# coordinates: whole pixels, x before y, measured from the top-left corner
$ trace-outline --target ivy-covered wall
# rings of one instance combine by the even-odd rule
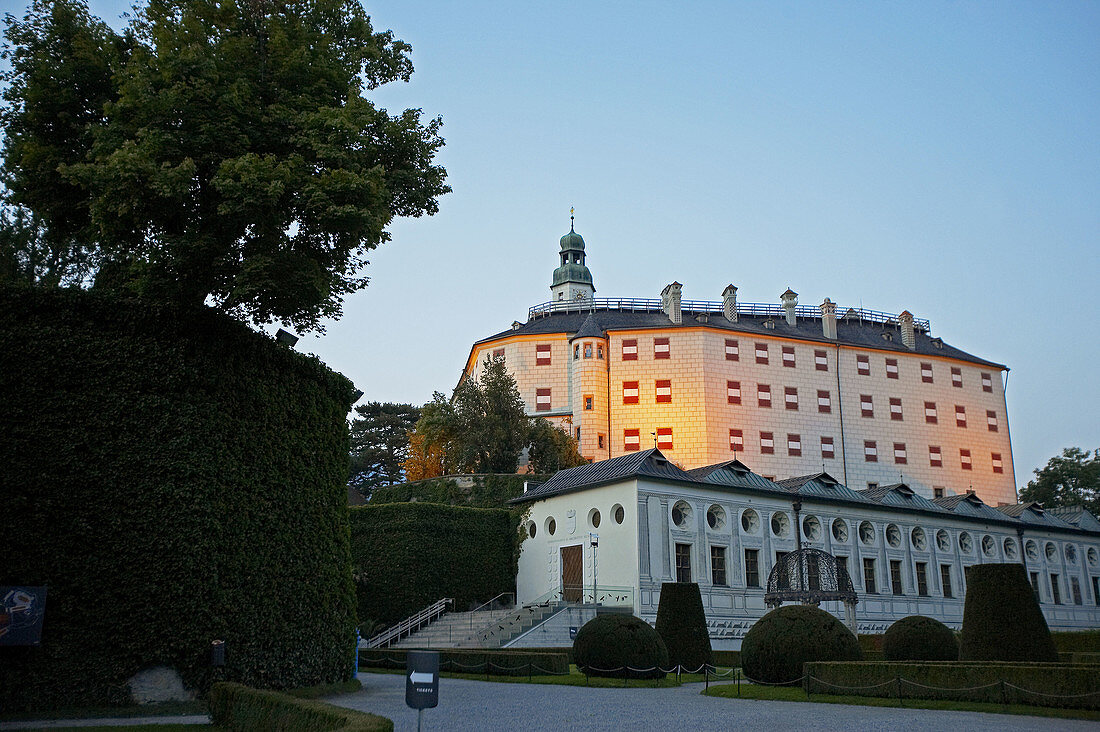
[[[355,601],[350,565],[345,481],[349,446],[346,419],[354,387],[315,359],[300,355],[210,309],[180,310],[85,292],[0,289],[0,466],[0,584],[47,585],[47,606],[41,647],[0,647],[0,710],[126,702],[126,680],[140,669],[163,664],[177,669],[190,687],[203,688],[210,682],[209,647],[213,639],[226,640],[225,679],[260,687],[285,688],[344,680],[350,677],[354,655]]]
[[[515,592],[518,525],[513,512],[501,509],[484,509],[416,502],[375,505],[373,499],[369,505],[351,508],[352,551],[361,620],[388,625],[409,615],[440,599],[454,598],[454,609],[462,611],[493,598],[500,592]]]

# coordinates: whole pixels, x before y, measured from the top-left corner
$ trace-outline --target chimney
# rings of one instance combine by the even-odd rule
[[[738,315],[736,305],[736,297],[737,289],[734,285],[730,284],[722,291],[724,314],[726,319],[731,322],[738,322]]]
[[[788,325],[795,326],[796,322],[797,294],[789,288],[781,295],[782,305],[786,313],[785,318]]]
[[[908,310],[904,310],[898,317],[901,327],[903,344],[909,349],[915,350],[915,340],[914,317]]]
[[[836,305],[827,297],[820,306],[823,332],[823,336],[828,339],[836,340],[837,336]]]
[[[681,303],[681,291],[682,285],[674,281],[663,289],[661,294],[662,300],[662,310],[670,319],[675,324],[682,324]]]

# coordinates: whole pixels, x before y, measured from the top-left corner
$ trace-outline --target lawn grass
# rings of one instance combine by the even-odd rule
[[[109,731],[116,732],[122,730],[129,732],[196,732],[200,730],[204,732],[210,732],[214,730],[225,729],[206,724],[191,725],[185,724],[147,724],[145,725],[106,726],[94,726],[37,728],[45,732],[104,732]]]
[[[704,682],[703,674],[682,674],[680,682],[671,674],[660,680],[632,679],[626,680],[592,676],[588,677],[571,663],[569,675],[544,675],[536,674],[532,676],[504,676],[450,672],[441,672],[440,677],[504,683],[525,683],[556,685],[585,686],[596,688],[666,688],[679,687],[681,683]],[[406,670],[400,669],[368,668],[360,667],[360,673],[404,674]]]
[[[144,705],[64,708],[26,712],[12,712],[0,713],[0,722],[49,719],[79,719],[164,716],[209,714],[209,707],[203,699],[183,702],[167,702]]]
[[[736,684],[724,683],[717,685],[712,684],[709,689],[703,691],[703,695],[735,699],[773,701],[826,703],[881,707],[899,707],[918,709],[979,712],[1073,719],[1100,720],[1100,710],[1068,709],[1015,704],[1005,705],[986,703],[943,700],[898,699],[894,698],[839,695],[806,694],[802,687],[777,687],[759,686],[747,683],[740,684],[740,693]]]

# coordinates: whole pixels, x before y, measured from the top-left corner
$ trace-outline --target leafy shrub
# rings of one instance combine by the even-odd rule
[[[256,686],[288,688],[346,680],[353,667],[355,611],[346,517],[347,413],[354,387],[342,376],[209,308],[172,308],[95,292],[0,288],[0,393],[5,401],[0,413],[0,534],[4,541],[0,585],[48,585],[42,646],[0,649],[0,708],[9,711],[130,702],[125,680],[150,665],[176,668],[189,688],[204,690],[210,681],[209,650],[212,639],[226,640],[226,678]]]
[[[883,651],[886,661],[958,661],[958,644],[953,631],[941,622],[932,618],[923,616],[910,616],[901,619],[892,624],[885,634],[883,641]]]
[[[510,511],[423,503],[397,503],[368,505],[350,508],[351,549],[359,606],[359,616],[384,624],[396,622],[442,598],[454,598],[454,610],[463,610],[491,599],[502,592],[514,592],[516,524]]]
[[[461,673],[487,673],[500,676],[526,676],[530,674],[564,674],[569,672],[570,659],[565,649],[476,650],[458,649],[440,649],[440,671]],[[364,649],[359,652],[360,666],[386,668],[405,668],[407,651],[403,649],[386,648],[382,649]]]
[[[945,700],[1094,709],[1100,708],[1100,677],[1095,666],[1039,663],[897,662],[817,662],[806,665],[807,678],[803,686],[808,693],[829,694],[852,694],[861,696]]]
[[[1081,653],[1100,653],[1100,630],[1089,630],[1085,631],[1052,631],[1051,636],[1055,645],[1060,652]]]
[[[1031,587],[1025,568],[1018,563],[974,565],[968,568],[966,576],[967,586],[960,646],[960,661],[1012,661],[1057,662],[1059,657],[1044,617]]]
[[[669,667],[678,665],[691,672],[713,663],[712,650],[698,583],[662,583],[655,628],[669,650]]]
[[[639,618],[629,615],[610,613],[597,616],[580,628],[574,641],[574,660],[579,669],[591,675],[598,676],[656,679],[665,677],[665,672],[659,669],[668,668],[669,654],[665,644],[654,628]],[[629,669],[656,669],[651,671],[633,671]]]
[[[394,730],[393,722],[384,717],[334,706],[321,702],[296,698],[282,693],[253,689],[239,684],[222,682],[213,685],[209,695],[210,712],[213,722],[220,729],[248,731],[255,730],[294,730],[304,732],[326,732],[331,729],[346,732],[369,732]]]
[[[803,677],[803,663],[810,661],[831,661],[862,660],[862,654],[858,640],[842,622],[827,612],[811,605],[790,605],[773,609],[753,624],[743,640],[741,650],[742,667],[745,675],[751,679],[768,683],[789,683]]]
[[[371,495],[371,504],[417,501],[422,502],[485,508],[508,508],[508,501],[522,495],[524,482],[539,483],[549,479],[550,475],[522,474],[505,474],[449,475],[375,488]]]

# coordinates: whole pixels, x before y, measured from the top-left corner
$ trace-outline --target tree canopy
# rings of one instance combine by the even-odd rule
[[[1037,501],[1047,507],[1062,506],[1083,506],[1094,514],[1100,514],[1100,448],[1091,452],[1077,447],[1064,448],[1061,455],[1052,457],[1043,468],[1034,470],[1035,476],[1020,492],[1019,501]]]
[[[51,242],[76,241],[102,262],[96,286],[121,288],[140,296],[215,306],[256,324],[278,321],[304,330],[319,329],[322,317],[339,317],[344,296],[365,286],[365,254],[390,238],[386,228],[394,217],[436,213],[437,198],[450,190],[434,158],[443,144],[440,118],[424,121],[416,108],[392,115],[370,103],[364,92],[411,76],[410,46],[387,32],[375,32],[359,3],[346,0],[147,0],[121,36],[89,14],[82,0],[36,0],[22,20],[7,17],[5,52],[13,65],[5,77],[3,170],[9,205],[26,208],[40,220]]]
[[[531,468],[540,474],[583,463],[572,436],[540,417],[527,417],[514,377],[507,371],[503,359],[487,356],[480,379],[470,376],[464,377],[450,399],[440,392],[434,393],[432,401],[425,405],[413,434],[406,469],[408,480],[414,480],[452,473],[511,473],[516,472],[523,449],[528,448]]]
[[[404,479],[404,471],[402,465],[408,457],[409,447],[409,434],[419,419],[421,410],[410,404],[371,402],[354,408],[356,414],[351,425],[351,458],[350,481],[368,500],[375,487],[397,484]]]

